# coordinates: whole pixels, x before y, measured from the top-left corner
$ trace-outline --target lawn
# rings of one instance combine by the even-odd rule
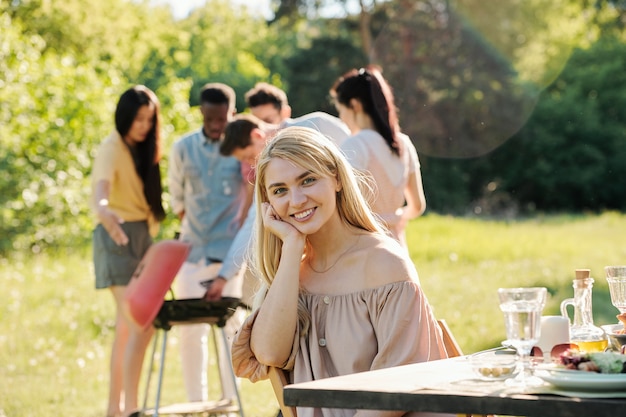
[[[626,214],[605,213],[601,215],[571,216],[543,216],[517,221],[492,221],[442,216],[431,214],[411,222],[407,233],[412,257],[419,273],[422,285],[438,317],[446,319],[463,349],[467,353],[498,345],[504,337],[503,321],[498,307],[496,291],[499,286],[546,286],[551,294],[544,314],[557,314],[561,300],[573,296],[572,281],[575,268],[589,268],[595,280],[593,305],[596,324],[614,323],[617,310],[611,305],[603,269],[605,265],[626,264],[626,248],[615,237],[626,233]],[[90,249],[84,248],[73,252],[33,255],[15,254],[0,259],[0,281],[3,291],[0,315],[0,417],[32,417],[45,415],[99,417],[104,415],[108,383],[108,355],[112,338],[113,302],[107,291],[95,291]],[[278,409],[268,382],[253,384],[243,380],[241,392],[247,417],[272,417]],[[184,401],[178,356],[176,328],[169,337],[162,403],[167,404]]]

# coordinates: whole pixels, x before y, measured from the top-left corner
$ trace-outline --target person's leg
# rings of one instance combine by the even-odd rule
[[[217,338],[219,361],[219,369],[222,386],[222,398],[237,402],[237,394],[236,390],[239,386],[239,378],[233,379],[233,375],[230,351],[230,347],[235,334],[242,325],[247,313],[244,308],[239,307],[230,319],[226,323],[223,334],[221,331],[215,332]],[[225,351],[224,343],[222,339],[224,334],[228,342],[229,351]]]
[[[138,401],[138,396],[139,384],[145,356],[145,352],[153,334],[155,329],[151,326],[144,331],[135,327],[130,327],[128,341],[124,357],[124,382],[125,402],[124,413],[127,415],[135,411],[139,410]]]
[[[104,255],[94,261],[96,265],[104,266],[101,276],[108,277],[112,283],[110,287],[116,306],[116,334],[112,356],[112,383],[115,388],[114,392],[119,392],[116,399],[112,394],[110,401],[109,410],[117,409],[116,415],[126,416],[137,410],[138,396],[137,392],[145,350],[153,332],[151,327],[145,332],[138,328],[136,324],[127,316],[127,303],[125,298],[128,284],[135,270],[152,243],[146,222],[126,222],[121,226],[129,238],[129,244],[122,248],[116,247],[114,251],[99,251]],[[110,238],[101,234],[105,241],[100,245],[106,248],[111,246]]]
[[[180,350],[183,379],[189,401],[208,401],[208,383],[207,379],[208,357],[208,345],[207,338],[209,326],[205,324],[197,324],[195,325],[182,325],[178,326]],[[186,263],[182,266],[176,279],[176,299],[201,298],[206,290],[198,283],[203,280],[199,272],[204,268],[204,262],[196,263]],[[211,278],[205,276],[204,279]]]
[[[226,323],[224,329],[224,333],[228,342],[229,350],[225,351],[224,343],[222,339],[222,332],[216,332],[218,337],[217,343],[218,343],[219,368],[222,385],[222,390],[223,398],[228,399],[234,402],[238,399],[236,390],[239,385],[239,378],[233,378],[232,366],[230,352],[230,347],[235,334],[239,329],[245,319],[247,312],[244,308],[240,307],[235,312],[231,318]],[[244,278],[244,269],[236,276],[231,278],[224,287],[222,297],[242,298]]]
[[[107,409],[107,416],[116,417],[120,416],[122,411],[121,405],[123,392],[123,367],[124,353],[128,338],[128,328],[123,316],[120,308],[124,287],[116,286],[111,286],[111,291],[115,301],[116,307],[115,331],[110,360],[110,376],[109,397]]]

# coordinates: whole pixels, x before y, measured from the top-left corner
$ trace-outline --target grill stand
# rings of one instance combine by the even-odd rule
[[[224,328],[227,320],[232,316],[234,309],[240,306],[238,302],[227,309],[229,312],[218,316],[212,315],[188,318],[173,318],[168,315],[167,305],[171,309],[178,303],[192,302],[197,305],[200,300],[170,300],[165,302],[153,324],[157,330],[162,330],[162,343],[156,395],[154,408],[148,408],[147,404],[148,400],[151,377],[157,349],[158,338],[155,334],[147,379],[143,406],[141,411],[132,414],[131,417],[157,416],[164,415],[189,416],[213,416],[237,414],[241,417],[245,417],[236,376],[229,360],[231,381],[225,382],[219,369],[219,354],[218,338],[222,340],[224,353],[230,357],[230,348]],[[236,405],[227,399],[215,401],[180,403],[161,407],[160,402],[163,382],[168,331],[175,325],[185,325],[205,323],[210,325],[222,392],[225,383],[232,382],[236,398]],[[210,308],[209,314],[216,314]],[[210,306],[210,302],[204,302]],[[228,301],[232,303],[233,299]]]

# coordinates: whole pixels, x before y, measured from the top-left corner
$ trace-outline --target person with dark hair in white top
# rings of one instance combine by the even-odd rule
[[[371,174],[376,184],[377,192],[372,208],[383,219],[395,238],[406,247],[405,230],[408,221],[421,215],[425,211],[426,205],[418,157],[415,147],[409,138],[400,131],[398,119],[391,88],[377,67],[370,67],[358,70],[354,69],[341,76],[330,90],[340,117],[350,128],[352,135],[340,145],[352,167]]]

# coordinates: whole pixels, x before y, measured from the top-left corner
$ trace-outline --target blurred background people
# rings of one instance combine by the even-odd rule
[[[274,125],[277,129],[292,126],[298,126],[309,127],[320,131],[326,135],[332,138],[335,143],[340,144],[347,135],[345,133],[349,131],[347,126],[336,117],[326,113],[318,111],[305,114],[296,118],[291,117],[292,113],[291,108],[288,103],[287,95],[282,89],[267,83],[261,82],[256,84],[254,88],[248,91],[245,95],[247,106],[251,114],[269,125]]]
[[[246,105],[252,114],[264,122],[270,124],[279,125],[291,117],[291,108],[288,103],[287,94],[281,89],[268,83],[263,82],[259,82],[245,94]]]

